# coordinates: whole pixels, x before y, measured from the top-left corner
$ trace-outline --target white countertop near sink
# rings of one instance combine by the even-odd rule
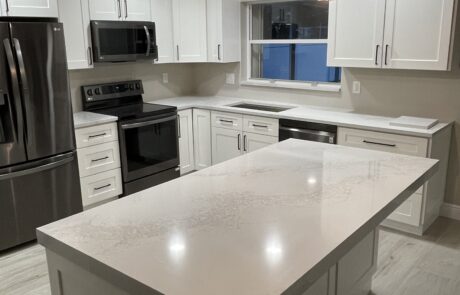
[[[336,125],[338,126],[399,134],[430,138],[436,133],[452,123],[439,123],[429,129],[412,128],[393,126],[390,123],[396,118],[353,113],[350,109],[338,109],[285,103],[259,100],[251,100],[231,97],[211,96],[183,96],[151,101],[145,100],[149,103],[170,105],[175,106],[180,110],[191,108],[198,108],[219,111],[238,113],[284,119],[289,119]],[[230,107],[229,105],[236,104],[242,102],[278,106],[290,106],[292,109],[280,112],[271,112]]]
[[[115,116],[113,116],[101,114],[90,112],[78,112],[73,114],[74,122],[74,126],[76,129],[86,127],[102,124],[114,122],[115,122],[119,119]]]
[[[302,284],[310,284],[322,274],[328,270],[333,260],[350,250],[349,246],[359,241],[405,200],[435,172],[438,160],[290,139],[216,165],[39,228],[37,234],[39,242],[50,250],[96,273],[115,278],[135,295],[140,288],[169,294],[280,294],[300,280]]]

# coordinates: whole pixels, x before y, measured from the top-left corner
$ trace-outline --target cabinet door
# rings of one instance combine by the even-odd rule
[[[254,151],[270,145],[279,142],[278,137],[263,135],[251,133],[244,133],[243,137],[244,151],[246,153]]]
[[[57,0],[5,0],[1,2],[3,7],[2,11],[4,11],[3,15],[13,16],[36,17],[58,17],[58,5]]]
[[[152,21],[155,22],[156,32],[156,36],[158,47],[158,63],[170,63],[174,61],[174,48],[172,10],[172,0],[152,0],[151,5],[151,9]]]
[[[207,0],[207,38],[208,42],[207,46],[208,56],[208,62],[222,62],[222,20],[223,22],[222,13],[222,0]]]
[[[402,69],[449,70],[451,32],[453,16],[454,0],[387,0],[387,10],[385,24],[384,53],[383,67]]]
[[[327,62],[328,66],[357,67],[381,67],[383,35],[384,29],[385,1],[379,0],[329,0],[329,7],[328,42],[328,53]]]
[[[235,130],[220,128],[212,127],[212,164],[214,165],[222,162],[236,157],[242,154],[242,132],[239,130]]]
[[[212,165],[211,150],[211,115],[210,111],[197,109],[193,109],[193,129],[194,145],[195,165],[195,169],[198,170],[208,167]]]
[[[180,62],[207,62],[207,57],[206,6],[206,0],[173,0],[173,21],[176,59]]]
[[[122,5],[121,0],[89,0],[90,7],[89,5],[90,13],[90,20],[119,20],[123,18],[122,11]]]
[[[150,13],[151,11],[151,7],[150,0],[122,0],[122,3],[124,7],[122,9],[124,16],[123,14],[123,19],[127,20],[128,21],[150,21],[151,19]]]
[[[64,24],[64,30],[68,68],[69,70],[78,69],[93,68],[92,61],[89,30],[89,19],[88,0],[77,0],[71,1],[63,0],[59,0],[59,20]]]
[[[191,109],[178,112],[179,118],[179,146],[180,166],[180,170],[181,174],[184,174],[193,171],[195,166],[194,159],[193,133],[193,121],[192,110]]]

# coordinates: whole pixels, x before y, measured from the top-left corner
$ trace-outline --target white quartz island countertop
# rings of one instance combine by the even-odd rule
[[[405,200],[433,174],[437,167],[437,160],[290,139],[104,205],[39,228],[37,232],[39,242],[49,250],[93,272],[123,289],[129,294],[264,294],[296,293],[297,286],[310,284],[348,249],[350,243],[362,238]]]

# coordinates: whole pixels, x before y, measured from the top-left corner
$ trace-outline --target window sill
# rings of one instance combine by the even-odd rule
[[[264,80],[248,79],[248,80],[240,82],[240,85],[246,86],[267,87],[284,89],[305,90],[313,91],[332,92],[341,92],[341,83],[321,83],[301,82],[279,81],[268,80]]]

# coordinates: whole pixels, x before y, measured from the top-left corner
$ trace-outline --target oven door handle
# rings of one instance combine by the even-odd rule
[[[171,116],[155,120],[139,122],[134,123],[122,124],[121,127],[124,130],[136,128],[153,125],[164,122],[170,121],[177,120],[177,116],[176,115],[172,115],[174,116]]]

